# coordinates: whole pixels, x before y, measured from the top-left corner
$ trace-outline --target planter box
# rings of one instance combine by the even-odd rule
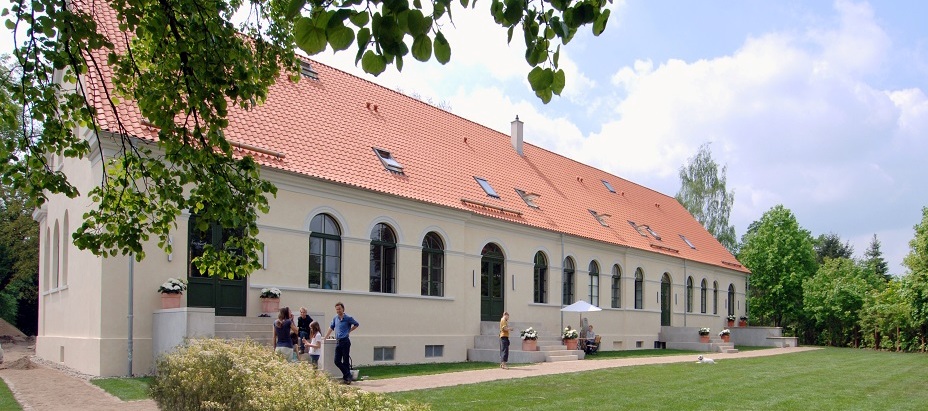
[[[531,340],[525,339],[527,340],[522,340],[522,351],[537,351],[538,349],[537,344],[537,340]]]
[[[161,308],[166,309],[179,308],[181,301],[182,293],[161,293]]]

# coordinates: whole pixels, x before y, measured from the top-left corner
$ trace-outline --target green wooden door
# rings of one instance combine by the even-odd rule
[[[485,246],[483,250],[481,262],[481,321],[498,321],[501,317],[505,309],[504,300],[504,257],[501,250],[497,245],[490,243]]]
[[[214,308],[217,316],[246,316],[246,279],[229,279],[212,277],[200,272],[192,263],[193,259],[203,254],[204,247],[209,244],[215,247],[221,247],[227,237],[235,234],[235,230],[224,230],[218,226],[214,226],[205,232],[194,229],[195,217],[191,217],[188,232],[188,256],[187,260],[188,286],[188,292],[187,307],[197,307]]]
[[[662,278],[661,285],[660,301],[661,305],[661,326],[671,326],[671,285],[669,277],[665,274]]]

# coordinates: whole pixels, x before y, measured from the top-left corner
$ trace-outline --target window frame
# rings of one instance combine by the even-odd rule
[[[621,308],[621,267],[617,264],[615,264],[612,269],[612,295],[611,308]]]
[[[643,299],[644,291],[644,277],[643,270],[639,266],[635,273],[635,309],[643,309],[644,305],[643,306],[644,297]]]
[[[590,282],[589,289],[590,304],[599,307],[599,264],[594,260],[590,262],[589,269],[589,278]]]
[[[319,213],[313,217],[310,223],[309,254],[310,260],[308,271],[307,287],[313,289],[324,289],[341,290],[341,270],[342,254],[341,227],[332,215],[325,213]],[[320,268],[318,273],[314,273],[311,261],[314,255],[320,256]],[[330,258],[336,258],[338,263],[334,271],[330,270],[329,263]],[[336,253],[329,254],[330,241],[338,245]],[[313,248],[317,241],[320,253],[314,253]],[[318,283],[313,284],[314,275],[318,275]],[[336,281],[332,281],[329,274],[333,274]],[[312,230],[318,226],[323,230]],[[330,227],[334,232],[329,232]]]
[[[562,305],[569,305],[573,303],[574,295],[574,285],[576,270],[576,266],[572,258],[572,257],[567,256],[564,261],[562,275]]]
[[[535,253],[533,273],[533,303],[544,304],[547,304],[548,270],[548,259],[544,252],[540,251]]]
[[[388,294],[396,294],[397,290],[396,280],[397,264],[397,246],[395,230],[389,225],[385,223],[377,223],[374,227],[371,232],[370,252],[369,291],[372,292]],[[380,273],[379,277],[375,275],[375,269],[378,264],[380,268]],[[383,239],[386,232],[392,237],[392,241]],[[375,280],[379,282],[379,287],[375,288]]]
[[[428,233],[423,237],[422,248],[422,260],[421,295],[427,296],[444,297],[444,251],[445,249],[444,242],[438,233],[433,231]],[[435,259],[437,259],[439,266],[434,266]],[[434,277],[438,277],[437,281]]]

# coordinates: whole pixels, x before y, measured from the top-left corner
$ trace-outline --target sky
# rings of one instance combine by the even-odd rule
[[[587,26],[561,51],[560,63],[567,75],[567,87],[547,105],[535,97],[528,84],[523,42],[517,33],[507,46],[505,29],[495,26],[488,12],[490,1],[478,1],[474,9],[451,8],[455,20],[442,28],[452,47],[451,62],[443,66],[434,61],[420,63],[407,56],[402,73],[393,66],[376,78],[354,66],[354,52],[322,53],[312,58],[387,87],[449,104],[452,113],[507,134],[516,115],[524,122],[525,141],[598,168],[673,197],[680,188],[679,169],[707,142],[715,161],[726,168],[727,188],[735,193],[730,219],[740,239],[749,224],[780,203],[793,212],[801,226],[815,236],[834,232],[854,247],[855,257],[862,257],[876,233],[891,274],[902,275],[907,271],[901,264],[928,200],[928,34],[928,1],[825,1],[763,0],[727,1],[613,0],[607,30],[596,38]],[[12,42],[5,31],[0,43],[6,51]]]

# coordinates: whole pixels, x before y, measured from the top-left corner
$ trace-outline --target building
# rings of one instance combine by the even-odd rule
[[[133,265],[133,374],[147,374],[153,364],[153,316],[160,308],[159,285],[169,277],[189,278],[190,288],[183,296],[183,306],[213,308],[216,315],[257,317],[261,312],[260,289],[272,286],[282,289],[281,306],[306,307],[327,325],[339,300],[362,325],[352,337],[354,364],[465,361],[483,321],[497,321],[506,309],[515,321],[535,322],[552,333],[561,328],[561,306],[583,299],[605,310],[590,316],[602,338],[602,350],[653,348],[662,326],[720,327],[728,314],[743,315],[748,271],[673,198],[525,142],[522,122],[514,119],[509,136],[325,65],[306,60],[303,71],[312,76],[295,83],[284,80],[273,87],[265,104],[250,112],[233,111],[226,134],[242,154],[253,156],[262,166],[262,176],[279,187],[269,213],[259,218],[260,238],[265,244],[263,267],[246,279],[228,280],[198,277],[189,263],[206,241],[221,241],[221,229],[209,238],[188,234],[190,214],[183,214],[172,237],[174,252],[167,256],[150,243],[145,261]],[[69,239],[90,205],[89,199],[54,196],[34,214],[41,231],[38,355],[93,375],[125,375],[128,345],[129,258],[99,258],[75,248]],[[51,158],[84,194],[102,179],[102,163],[118,149],[106,128],[113,112],[101,105],[103,131],[98,135],[87,129],[80,134],[103,147],[84,160]],[[130,103],[122,103],[129,130],[142,138],[151,133]]]

